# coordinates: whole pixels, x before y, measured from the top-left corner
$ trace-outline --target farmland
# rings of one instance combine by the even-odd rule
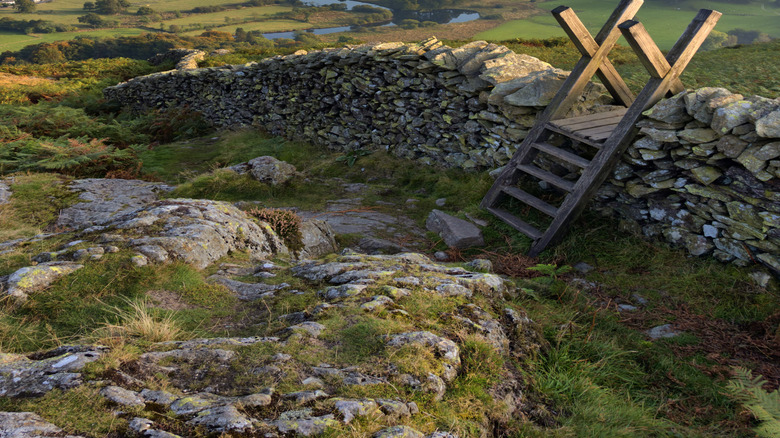
[[[661,49],[669,49],[674,43],[698,10],[702,8],[714,9],[724,13],[715,29],[723,32],[738,29],[759,30],[774,38],[780,37],[780,8],[766,5],[764,1],[745,4],[737,4],[715,1],[691,0],[673,5],[646,1],[636,18],[643,23]],[[476,35],[478,39],[502,41],[517,38],[540,38],[561,37],[566,36],[548,11],[562,4],[572,7],[589,30],[595,34],[614,8],[616,2],[611,0],[568,0],[563,2],[559,1],[548,1],[538,4],[543,13],[525,19],[508,21],[494,28]]]

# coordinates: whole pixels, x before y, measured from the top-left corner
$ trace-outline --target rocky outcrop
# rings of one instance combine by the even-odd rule
[[[83,265],[71,262],[47,262],[33,266],[20,268],[6,277],[0,277],[0,292],[17,299],[25,299],[29,294],[46,288],[58,279],[71,273],[83,267]]]
[[[248,174],[258,181],[274,186],[286,183],[297,175],[295,167],[290,164],[270,156],[263,156],[230,167],[228,168],[239,174]]]
[[[186,105],[220,126],[237,125],[258,125],[273,133],[347,152],[359,149],[386,149],[396,155],[431,163],[468,168],[496,166],[510,157],[533,123],[537,112],[546,105],[567,74],[533,57],[516,54],[506,47],[479,41],[453,49],[432,38],[417,44],[388,43],[332,49],[274,57],[251,64],[160,73],[135,79],[104,90],[105,96],[137,109]],[[576,104],[575,112],[580,112],[599,101],[604,87],[590,83],[582,101]]]
[[[56,388],[63,389],[73,388],[82,384],[83,380],[80,372],[86,364],[98,360],[107,349],[91,346],[63,346],[50,351],[37,354],[29,357],[21,355],[6,353],[0,353],[0,397],[41,396]]]

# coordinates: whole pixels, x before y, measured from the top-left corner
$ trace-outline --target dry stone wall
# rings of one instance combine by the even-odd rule
[[[673,244],[685,247],[693,255],[712,255],[722,261],[732,261],[741,265],[760,262],[780,274],[780,99],[769,99],[758,96],[745,97],[722,88],[704,88],[684,92],[661,102],[644,114],[648,117],[638,123],[639,133],[614,173],[610,182],[601,188],[596,202],[599,207],[611,213],[615,211],[630,224],[648,236],[658,236]]]
[[[508,160],[533,124],[536,115],[549,101],[568,74],[530,56],[516,54],[506,47],[484,42],[475,42],[453,49],[433,38],[418,44],[389,43],[333,49],[275,57],[256,63],[202,69],[178,70],[136,78],[105,90],[105,96],[137,109],[185,106],[203,113],[208,120],[218,126],[255,125],[287,138],[300,139],[343,151],[384,148],[396,155],[425,162],[468,168],[494,167]],[[603,87],[590,83],[582,100],[574,109],[575,114],[593,106],[602,98]]]
[[[383,43],[273,57],[257,63],[201,69],[182,69],[140,77],[104,90],[105,95],[137,110],[186,106],[201,113],[216,126],[254,125],[290,139],[301,139],[336,150],[385,149],[396,155],[430,164],[479,169],[501,166],[511,157],[541,111],[566,78],[568,74],[532,57],[515,53],[505,47],[478,41],[453,50],[433,38],[417,44]],[[607,184],[601,190],[593,206],[609,214],[617,214],[632,228],[687,248],[692,255],[712,255],[721,260],[744,264],[758,261],[780,273],[780,101],[755,96],[745,97],[716,87],[684,92],[657,104],[638,125],[640,133]],[[610,109],[602,86],[590,83],[571,115]],[[576,170],[540,159],[538,164],[568,178],[576,178]]]

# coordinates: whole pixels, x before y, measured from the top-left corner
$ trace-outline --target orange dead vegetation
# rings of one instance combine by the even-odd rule
[[[54,83],[54,81],[50,79],[31,76],[13,75],[15,74],[4,73],[0,72],[0,86],[16,86],[20,85],[31,86],[40,85],[46,83]]]

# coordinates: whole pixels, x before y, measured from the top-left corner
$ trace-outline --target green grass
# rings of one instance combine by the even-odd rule
[[[678,10],[676,5],[669,5],[646,1],[635,18],[642,22],[661,50],[669,50],[693,18],[699,8],[715,9],[724,13],[715,29],[724,32],[739,28],[750,30],[760,30],[776,38],[780,36],[780,12],[777,8],[761,9],[761,2],[755,2],[748,5],[737,5],[712,1],[691,1],[682,3],[682,7]],[[516,38],[546,38],[567,36],[548,12],[522,20],[512,20],[490,30],[478,34],[473,38],[500,41]],[[594,36],[614,9],[616,3],[612,1],[602,0],[571,0],[564,3],[573,8],[581,20]],[[549,1],[537,5],[548,11],[560,6],[558,2]]]
[[[234,9],[211,13],[193,14],[186,17],[172,19],[163,21],[167,25],[174,25],[185,26],[195,24],[199,24],[204,26],[219,25],[224,25],[227,18],[234,20],[261,20],[277,13],[291,11],[293,7],[273,5],[268,6],[249,7],[238,9]],[[240,23],[234,26],[243,27]]]
[[[42,34],[20,35],[17,34],[8,40],[4,36],[0,42],[0,51],[17,51],[29,45],[59,41],[70,40],[80,36],[103,37],[114,37],[139,35],[144,33],[148,33],[148,30],[137,28],[111,28],[109,29],[85,30],[81,31],[61,32]]]

